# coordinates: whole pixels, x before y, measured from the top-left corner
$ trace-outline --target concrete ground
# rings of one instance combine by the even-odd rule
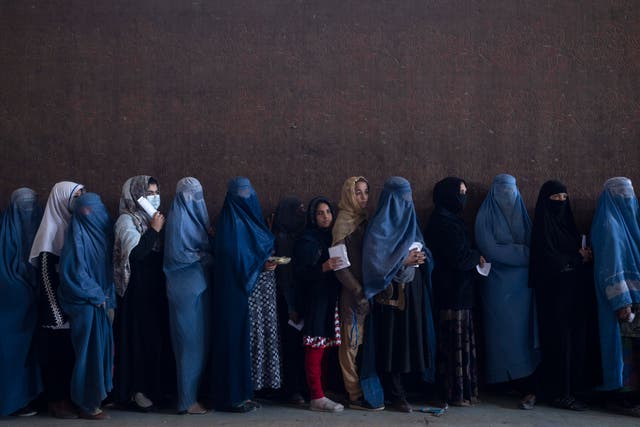
[[[387,410],[375,413],[346,409],[342,412],[333,414],[313,412],[307,409],[277,405],[267,401],[261,401],[262,408],[247,414],[235,414],[214,412],[199,416],[193,415],[182,416],[166,413],[143,414],[139,413],[112,409],[107,411],[113,419],[102,421],[76,420],[57,420],[46,415],[24,418],[0,418],[0,426],[12,427],[37,426],[91,427],[106,426],[130,427],[147,426],[268,426],[270,427],[307,426],[353,427],[364,426],[370,427],[423,426],[559,426],[565,427],[608,426],[623,427],[640,426],[640,418],[614,414],[598,409],[594,409],[584,412],[577,412],[559,409],[539,404],[534,410],[526,411],[517,409],[517,399],[501,396],[483,396],[482,404],[471,408],[450,408],[441,418],[419,412],[423,404],[413,400],[414,412],[409,414],[400,413]]]

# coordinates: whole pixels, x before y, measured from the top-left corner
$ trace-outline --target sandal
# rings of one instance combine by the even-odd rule
[[[196,402],[186,410],[186,414],[193,415],[202,415],[208,413],[207,409],[202,406],[199,402]]]
[[[314,411],[329,412],[338,412],[343,411],[344,407],[343,405],[333,401],[327,397],[323,397],[319,399],[312,399],[310,402],[310,410]]]
[[[533,394],[529,394],[522,398],[522,399],[519,404],[519,408],[525,410],[529,410],[534,409],[536,402],[536,396]]]
[[[589,409],[587,405],[571,396],[566,396],[561,398],[557,398],[552,401],[552,406],[563,409],[578,411],[585,411]]]

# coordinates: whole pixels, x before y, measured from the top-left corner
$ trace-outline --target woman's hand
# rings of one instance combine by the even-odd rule
[[[579,252],[583,259],[582,258],[583,263],[587,263],[593,260],[593,254],[591,248],[587,247],[588,248],[581,248],[580,247]]]
[[[165,218],[162,213],[161,214],[158,210],[154,215],[150,222],[150,226],[157,232],[160,232],[163,227],[165,222]]]
[[[627,306],[621,308],[617,310],[617,316],[620,321],[628,321],[629,318],[631,314],[631,306]]]
[[[273,271],[276,269],[277,265],[277,263],[270,261],[267,260],[264,265],[264,267],[263,271]]]
[[[325,272],[334,270],[338,268],[342,265],[342,262],[340,257],[334,257],[326,260],[322,265],[322,272]]]
[[[418,250],[419,249],[415,249],[411,250],[403,263],[405,266],[414,265],[424,264],[426,256],[423,252]]]

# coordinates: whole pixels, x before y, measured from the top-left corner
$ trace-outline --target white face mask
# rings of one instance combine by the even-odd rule
[[[160,195],[148,195],[150,196],[146,196],[146,198],[149,202],[156,210],[159,208],[160,204]]]

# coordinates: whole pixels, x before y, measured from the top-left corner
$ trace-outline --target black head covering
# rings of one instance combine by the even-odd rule
[[[545,282],[550,269],[560,270],[564,265],[572,259],[577,259],[581,242],[568,198],[564,201],[551,200],[550,195],[567,192],[567,187],[558,181],[552,180],[544,183],[540,190],[535,210],[535,216],[533,222],[529,273],[530,277],[529,287],[537,287]]]
[[[327,257],[326,253],[332,242],[332,228],[335,221],[335,211],[333,206],[327,198],[320,196],[311,200],[307,209],[307,223],[306,228],[296,246],[296,262],[302,265],[315,265],[323,254]],[[318,228],[316,220],[318,205],[322,203],[327,204],[334,217],[331,226],[325,229]]]
[[[535,212],[532,235],[532,240],[537,240],[539,244],[545,245],[540,248],[549,251],[572,252],[577,251],[580,246],[580,237],[574,219],[568,197],[565,201],[551,200],[550,196],[554,194],[563,193],[567,192],[567,187],[558,181],[552,180],[546,182],[541,188],[536,205]]]
[[[460,184],[464,183],[466,185],[465,181],[463,179],[456,177],[448,177],[438,182],[434,187],[433,196],[433,201],[437,208],[438,207],[443,208],[453,213],[458,214],[464,209],[466,202],[466,195],[460,194]]]
[[[319,204],[323,203],[327,204],[333,216],[332,226],[335,221],[335,211],[330,201],[326,197],[320,196],[311,200],[308,206],[307,213],[307,224],[308,228],[312,228],[316,229],[318,228],[317,224],[316,215]]]
[[[295,196],[288,196],[281,199],[276,210],[273,227],[275,233],[282,232],[292,234],[299,234],[304,229],[305,221],[305,212],[303,203],[301,199]]]

